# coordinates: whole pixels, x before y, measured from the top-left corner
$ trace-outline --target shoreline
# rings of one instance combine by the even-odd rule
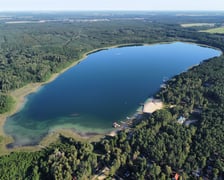
[[[84,60],[90,55],[97,52],[104,50],[108,50],[114,48],[118,48],[136,46],[150,46],[158,44],[162,44],[179,42],[196,44],[197,45],[212,48],[217,50],[221,52],[220,57],[223,53],[220,49],[213,47],[208,46],[206,45],[198,44],[193,42],[175,41],[170,41],[168,42],[157,42],[149,44],[150,43],[139,43],[121,44],[105,47],[94,49],[87,52],[82,55],[81,55],[80,59],[74,59],[74,62],[73,62],[67,67],[63,69],[59,72],[51,75],[51,76],[47,81],[39,83],[31,83],[23,87],[10,92],[9,95],[11,95],[16,102],[15,103],[13,109],[9,112],[0,115],[0,136],[3,136],[4,140],[0,144],[0,146],[4,146],[9,143],[13,142],[13,138],[9,135],[6,135],[3,128],[4,124],[9,116],[13,115],[17,112],[23,107],[26,102],[26,98],[29,94],[37,92],[42,86],[47,84],[53,81],[54,80],[63,73],[74,66],[78,64],[82,61]],[[84,139],[93,137],[93,135],[89,136],[91,135],[84,136],[78,133],[73,131],[73,135],[74,133],[77,138],[78,136]],[[49,132],[42,140],[46,139],[52,135]],[[27,148],[30,147],[36,147],[36,145],[32,146],[27,146]],[[107,134],[103,133],[102,132],[101,137]],[[6,147],[2,147],[8,151]],[[57,130],[58,133],[61,130]],[[41,144],[41,140],[39,144]],[[25,146],[23,149],[26,148]]]

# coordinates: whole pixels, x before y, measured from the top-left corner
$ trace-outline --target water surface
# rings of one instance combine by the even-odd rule
[[[141,102],[156,93],[164,79],[167,79],[182,72],[206,59],[216,56],[219,56],[221,52],[207,47],[203,47],[193,44],[176,42],[169,44],[159,44],[148,46],[139,46],[116,48],[105,50],[91,54],[87,58],[77,65],[69,69],[52,82],[44,86],[37,92],[27,96],[27,101],[22,110],[7,119],[4,128],[5,132],[13,137],[15,141],[11,146],[36,144],[48,133],[58,128],[69,128],[81,133],[90,132],[102,133],[110,130],[113,122],[123,120],[128,116],[132,115],[138,107]]]

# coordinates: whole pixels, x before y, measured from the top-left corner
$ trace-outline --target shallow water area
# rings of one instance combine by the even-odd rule
[[[84,60],[77,65],[71,68],[50,83],[45,85],[36,92],[29,95],[25,105],[19,112],[8,118],[4,126],[5,133],[13,137],[15,142],[9,146],[19,146],[36,144],[48,133],[61,128],[72,129],[80,133],[104,133],[111,130],[113,122],[123,120],[128,116],[134,114],[139,105],[158,91],[163,81],[168,79],[209,58],[219,56],[221,52],[214,49],[193,44],[178,42],[173,43],[161,44],[146,46],[139,46],[116,48],[101,51],[91,54]]]

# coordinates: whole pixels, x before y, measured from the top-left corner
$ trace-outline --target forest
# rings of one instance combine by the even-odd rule
[[[134,123],[127,131],[121,131],[114,137],[106,136],[99,141],[93,142],[80,141],[60,135],[58,141],[35,152],[12,152],[8,155],[0,156],[0,179],[98,179],[101,175],[107,179],[171,179],[177,177],[181,179],[224,179],[224,87],[224,56],[222,56],[207,60],[183,73],[174,77],[166,82],[164,87],[160,89],[154,98],[160,98],[166,104],[165,108],[147,116],[142,116],[141,121]],[[0,26],[0,114],[9,111],[15,103],[14,99],[10,96],[10,92],[32,82],[44,82],[54,73],[63,69],[73,62],[79,60],[83,54],[95,49],[116,45],[129,44],[137,44],[178,41],[184,41],[202,44],[214,47],[224,51],[224,34],[210,34],[203,32],[199,32],[200,28],[182,28],[180,23],[197,21],[193,17],[187,16],[178,19],[174,16],[166,16],[162,15],[156,16],[139,15],[140,19],[133,19],[131,15],[119,15],[111,17],[106,16],[107,20],[98,19],[98,21],[89,22],[89,17],[84,16],[81,21],[73,17],[75,21],[63,21],[57,22],[53,21],[46,23],[12,24],[1,21]],[[218,25],[223,23],[221,17],[207,16],[201,18],[200,22],[212,22]],[[187,120],[183,123],[177,122],[181,116]]]

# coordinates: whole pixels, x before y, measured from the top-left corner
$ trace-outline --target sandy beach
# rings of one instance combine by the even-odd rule
[[[146,113],[153,113],[155,111],[163,108],[163,104],[161,100],[155,99],[148,99],[144,104],[143,112]]]

